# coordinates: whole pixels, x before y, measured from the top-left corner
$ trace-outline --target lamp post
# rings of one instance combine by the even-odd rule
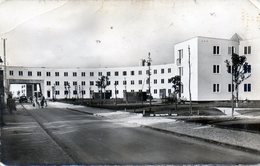
[[[149,51],[148,55],[148,59],[147,60],[143,59],[143,62],[147,64],[148,68],[148,73],[147,71],[148,79],[148,84],[149,98],[149,110],[151,113],[151,102],[152,98],[151,91],[151,80],[150,82],[151,76],[151,64],[152,60],[150,56],[151,55]]]
[[[117,85],[118,84],[114,83],[115,89],[115,105],[117,105]]]
[[[1,64],[0,71],[0,107],[1,119],[0,117],[1,122],[0,122],[1,124],[0,125],[3,126],[4,126],[3,112],[4,110],[4,73],[2,69],[2,65],[3,61],[1,57],[0,58],[0,66]]]

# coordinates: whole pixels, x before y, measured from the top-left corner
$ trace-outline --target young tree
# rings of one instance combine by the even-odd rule
[[[232,81],[231,90],[233,93],[233,84],[236,94],[236,105],[238,105],[239,87],[239,86],[243,81],[251,76],[250,72],[251,68],[250,68],[248,63],[246,61],[246,56],[240,56],[237,54],[233,53],[231,58],[231,62],[228,60],[225,61],[227,68],[228,74],[229,72],[232,76]],[[232,98],[233,100],[233,95]]]
[[[109,79],[108,76],[100,76],[102,77],[97,80],[99,81],[96,81],[96,85],[98,88],[99,90],[100,88],[100,96],[102,100],[104,98],[102,97],[106,95],[104,94],[103,96],[103,90],[104,88],[104,93],[106,88],[109,84],[108,83]]]
[[[174,96],[175,106],[175,110],[177,110],[178,97],[179,98],[180,98],[181,90],[181,83],[182,85],[181,81],[181,77],[178,75],[175,76],[171,78],[170,79],[169,81],[173,84],[174,92],[173,91]],[[172,111],[170,114],[171,116]]]

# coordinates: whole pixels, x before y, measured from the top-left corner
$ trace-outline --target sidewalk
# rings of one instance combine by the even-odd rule
[[[142,114],[131,113],[123,111],[119,111],[113,112],[108,110],[98,109],[81,106],[68,105],[70,106],[66,107],[71,110],[83,112],[94,115],[95,116],[99,116],[106,117],[108,121],[115,123],[119,123],[123,125],[145,127],[156,130],[174,134],[184,136],[190,137],[210,142],[248,151],[254,152],[260,154],[260,134],[242,131],[234,130],[219,128],[209,125],[202,125],[194,123],[187,123],[183,121],[178,121],[173,117],[143,117]],[[54,104],[57,106],[65,106],[62,104]]]

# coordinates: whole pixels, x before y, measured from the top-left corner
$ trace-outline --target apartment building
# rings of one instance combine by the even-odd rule
[[[118,98],[123,98],[124,92],[135,92],[142,91],[144,92],[148,90],[148,66],[123,67],[119,68],[61,68],[31,67],[9,66],[7,68],[7,77],[9,84],[27,84],[27,91],[27,95],[33,94],[32,91],[37,92],[41,92],[49,99],[54,97],[58,99],[61,98],[89,98],[93,92],[98,92],[99,90],[95,82],[102,76],[109,76],[109,86],[107,86],[106,91],[111,92],[113,99],[116,93]],[[154,98],[159,98],[167,96],[172,92],[172,83],[169,82],[169,79],[177,74],[173,64],[166,64],[162,65],[151,65],[151,93]]]
[[[257,86],[260,81],[257,77],[257,72],[260,68],[259,64],[260,60],[257,54],[260,50],[257,44],[260,40],[259,39],[249,40],[243,40],[236,34],[230,39],[226,39],[203,37],[195,37],[180,43],[176,44],[174,49],[175,53],[175,62],[182,80],[183,88],[182,96],[189,98],[189,63],[190,65],[191,73],[191,92],[193,101],[205,101],[228,100],[232,99],[231,84],[232,77],[230,73],[228,73],[225,60],[231,60],[232,51],[240,55],[245,55],[250,65],[250,70],[248,70],[252,75],[249,79],[245,80],[239,87],[239,99],[243,100],[247,99],[252,100],[260,100],[260,95],[257,93],[260,92],[260,87]],[[190,57],[190,63],[189,62],[189,55]]]

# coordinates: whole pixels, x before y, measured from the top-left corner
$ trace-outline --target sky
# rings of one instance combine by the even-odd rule
[[[6,45],[7,65],[43,67],[108,67],[137,66],[141,58],[147,58],[149,52],[151,52],[152,64],[174,63],[174,44],[196,36],[203,36],[230,39],[234,33],[238,33],[244,39],[260,38],[260,13],[258,0],[143,0],[77,0],[73,1],[63,0],[7,0],[0,0],[0,38],[7,38]],[[1,39],[0,46],[0,56],[3,57],[3,43]]]

